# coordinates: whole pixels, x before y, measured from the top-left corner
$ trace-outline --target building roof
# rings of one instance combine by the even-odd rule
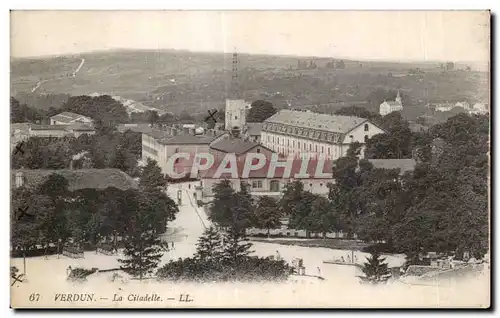
[[[210,144],[210,148],[227,153],[233,153],[239,155],[247,152],[253,148],[259,145],[259,143],[244,140],[240,139],[223,139],[218,141],[211,145]]]
[[[59,122],[70,123],[81,118],[87,118],[85,119],[91,120],[92,119],[86,116],[85,116],[70,112],[63,112],[52,117],[50,118]]]
[[[272,123],[283,124],[297,127],[308,128],[324,131],[339,133],[345,134],[354,128],[367,121],[367,119],[358,117],[322,114],[311,112],[294,111],[284,109],[286,110],[281,110],[266,120],[265,123]],[[262,129],[266,129],[266,125],[264,125]]]
[[[369,162],[373,164],[374,168],[383,169],[400,169],[400,174],[404,173],[408,171],[413,171],[416,165],[416,161],[413,159],[368,159]]]
[[[158,142],[165,145],[180,144],[204,144],[209,145],[216,137],[212,136],[200,135],[179,135],[175,136],[170,136],[166,138],[160,139]]]
[[[40,125],[32,124],[30,128],[32,130],[53,130],[66,131],[67,127],[66,125]]]
[[[72,123],[74,124],[64,125],[39,125],[31,124],[31,130],[42,130],[61,131],[92,131],[96,130],[90,125],[86,124],[75,123],[77,124]]]
[[[21,172],[24,177],[24,183],[26,187],[31,188],[36,187],[43,183],[48,176],[54,173],[61,175],[68,181],[69,189],[73,191],[76,190],[89,188],[96,189],[104,189],[110,187],[114,187],[123,190],[134,188],[137,188],[137,182],[130,176],[124,172],[118,169],[78,169],[74,170],[66,169],[57,170],[47,169],[38,169],[34,170],[26,169],[21,169],[17,170],[11,170],[11,185],[15,187],[15,179],[16,173]]]
[[[22,134],[29,134],[29,129],[31,125],[31,123],[11,123],[10,127],[11,133],[12,134],[17,134],[15,133]]]
[[[260,136],[263,125],[263,123],[247,123],[248,130],[247,131],[248,135],[253,136]]]
[[[325,160],[322,168],[321,165],[321,161],[318,168],[318,160],[312,159],[307,162],[307,166],[306,173],[310,176],[308,177],[295,176],[300,172],[303,159],[293,159],[289,175],[284,175],[285,169],[284,167],[277,167],[273,179],[287,179],[291,178],[296,179],[322,179],[329,180],[333,178],[332,168],[333,166],[333,161]],[[268,158],[265,164],[261,169],[249,171],[248,178],[258,178],[262,179],[267,178],[270,166],[270,158]],[[221,160],[214,163],[208,170],[200,171],[200,175],[202,179],[214,179],[214,176],[219,167],[223,160]],[[245,161],[237,161],[237,171],[239,177],[243,176],[243,170],[245,166]],[[231,173],[222,173],[221,176],[215,179],[232,179]],[[319,173],[328,174],[328,176],[315,176],[316,171],[319,168],[323,170],[317,172]],[[286,161],[286,159],[281,159],[278,161]],[[203,165],[203,162],[199,163]],[[229,163],[228,165],[225,167],[229,167]]]
[[[68,131],[69,130],[78,131],[93,131],[95,130],[93,126],[86,124],[82,124],[76,123],[78,124],[71,124],[67,126]]]
[[[150,124],[120,124],[117,126],[117,130],[121,132],[126,132],[124,131],[130,130],[134,132],[141,133],[145,133],[149,132],[153,130],[150,126]]]

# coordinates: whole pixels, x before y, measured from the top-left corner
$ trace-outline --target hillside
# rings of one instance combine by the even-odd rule
[[[78,95],[96,93],[105,93],[139,101],[147,105],[176,113],[185,110],[193,114],[206,113],[207,109],[222,108],[231,77],[232,53],[205,53],[167,50],[163,51],[132,50],[87,53],[78,55],[37,59],[11,59],[11,96],[22,95],[25,101],[38,100],[28,94],[63,94]],[[375,111],[380,99],[372,99],[374,90],[394,91],[400,88],[407,96],[405,106],[421,107],[429,101],[444,100],[458,101],[466,99],[475,102],[479,100],[488,101],[488,90],[487,73],[461,70],[447,71],[440,69],[438,63],[405,63],[344,60],[345,69],[326,68],[334,59],[324,58],[239,54],[238,76],[242,97],[248,100],[267,99],[279,107],[311,108],[313,104],[322,111],[331,111],[347,105],[359,105]],[[298,60],[316,64],[314,69],[298,69]],[[408,71],[416,69],[420,71],[412,74]]]

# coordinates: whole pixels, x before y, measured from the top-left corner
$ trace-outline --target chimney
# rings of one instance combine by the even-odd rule
[[[22,171],[17,171],[15,174],[15,187],[18,188],[19,188],[24,186],[24,175]]]

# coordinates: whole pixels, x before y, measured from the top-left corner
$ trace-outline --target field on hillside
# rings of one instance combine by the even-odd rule
[[[79,95],[97,93],[115,95],[140,101],[145,104],[176,113],[185,110],[192,114],[206,113],[207,109],[222,108],[230,86],[232,62],[232,53],[201,53],[181,51],[109,51],[61,57],[52,57],[41,59],[17,59],[11,61],[11,96],[30,92],[34,89],[34,94],[62,94]],[[345,69],[326,68],[331,58],[317,58],[239,54],[238,79],[241,96],[250,101],[261,99],[269,100],[279,108],[290,107],[311,109],[324,112],[332,112],[341,107],[352,105],[362,106],[376,112],[381,99],[373,98],[373,92],[379,89],[390,91],[401,89],[406,107],[421,107],[430,101],[488,101],[488,74],[483,72],[458,70],[454,71],[444,71],[435,63],[406,63],[345,61]],[[316,69],[297,69],[298,60],[315,62]],[[75,76],[71,76],[82,60],[84,63]],[[409,70],[418,68],[422,73],[410,74]]]

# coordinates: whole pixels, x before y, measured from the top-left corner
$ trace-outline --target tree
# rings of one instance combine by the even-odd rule
[[[220,233],[212,226],[208,227],[203,234],[198,240],[197,244],[197,250],[195,258],[206,261],[211,262],[216,262],[222,260],[222,239]]]
[[[159,238],[154,234],[152,230],[138,230],[136,229],[126,238],[124,251],[125,259],[119,259],[119,262],[122,263],[121,269],[129,274],[142,280],[145,275],[153,273],[157,267],[163,254],[161,252],[161,243]]]
[[[269,238],[270,233],[270,229],[277,228],[282,223],[280,222],[281,216],[281,211],[278,204],[277,200],[271,197],[267,196],[263,196],[259,198],[255,211],[253,219],[253,223],[255,227],[267,229],[267,234]]]
[[[30,107],[25,104],[21,104],[18,100],[11,96],[10,101],[10,122],[13,123],[36,122],[40,122],[45,116],[44,116],[43,112],[36,109]]]
[[[224,231],[223,238],[223,242],[222,246],[223,252],[223,263],[228,265],[229,269],[231,273],[237,273],[239,266],[241,266],[252,252],[250,249],[253,244],[246,242],[246,238],[245,231],[238,228],[232,227]]]
[[[336,115],[349,116],[364,118],[368,119],[372,121],[379,122],[381,121],[381,117],[378,113],[374,113],[363,107],[355,106],[347,106],[349,107],[344,107],[340,109],[335,112]]]
[[[292,215],[296,205],[300,203],[303,198],[305,192],[303,184],[300,180],[294,180],[296,181],[286,183],[283,195],[279,202],[280,208],[284,216],[288,216]]]
[[[218,183],[214,185],[213,190],[214,194],[214,198],[211,205],[210,210],[208,217],[211,222],[216,223],[220,227],[226,228],[230,226],[232,222],[232,214],[233,208],[235,204],[234,200],[235,198],[235,192],[231,185],[230,181],[225,179]]]
[[[118,101],[117,101],[108,95],[102,95],[94,97],[83,95],[81,96],[72,96],[63,104],[61,110],[77,113],[94,119],[95,127],[97,131],[107,133],[119,124],[129,122],[129,117],[125,107]]]
[[[244,231],[250,226],[252,217],[254,214],[254,208],[253,199],[249,191],[249,184],[242,182],[240,185],[241,188],[239,192],[235,193],[233,201],[234,203],[231,213],[232,214],[230,227],[238,231]]]
[[[367,262],[364,263],[362,270],[366,277],[368,281],[374,284],[386,281],[389,276],[389,272],[387,263],[384,263],[385,258],[380,258],[380,254],[376,251],[371,254],[370,258],[367,258]]]
[[[335,68],[338,69],[345,69],[345,64],[343,60],[339,60],[341,61],[337,61],[335,64]]]
[[[388,132],[385,134],[378,134],[369,139],[366,144],[366,157],[372,159],[396,159],[411,158],[412,154],[412,133],[409,127],[409,123],[403,119],[399,112],[393,112],[382,118],[382,127]]]
[[[124,258],[118,261],[124,265],[121,267],[124,271],[141,280],[145,275],[153,273],[157,267],[163,254],[161,252],[161,242],[148,218],[147,210],[141,202],[140,196],[138,194],[127,196],[127,205],[131,212],[132,216],[127,227],[128,234],[125,239]]]
[[[273,104],[267,101],[262,100],[258,100],[253,102],[247,116],[247,121],[250,122],[262,122],[270,117],[276,113],[278,111],[274,108]]]
[[[160,117],[156,111],[148,111],[148,120],[151,125],[153,125],[157,123],[158,122]]]
[[[194,123],[195,121],[195,119],[185,110],[183,110],[179,116],[178,121],[181,123]]]
[[[166,180],[164,176],[161,171],[161,168],[157,164],[155,160],[148,158],[146,164],[141,170],[139,182],[139,189],[165,189],[166,185]]]

